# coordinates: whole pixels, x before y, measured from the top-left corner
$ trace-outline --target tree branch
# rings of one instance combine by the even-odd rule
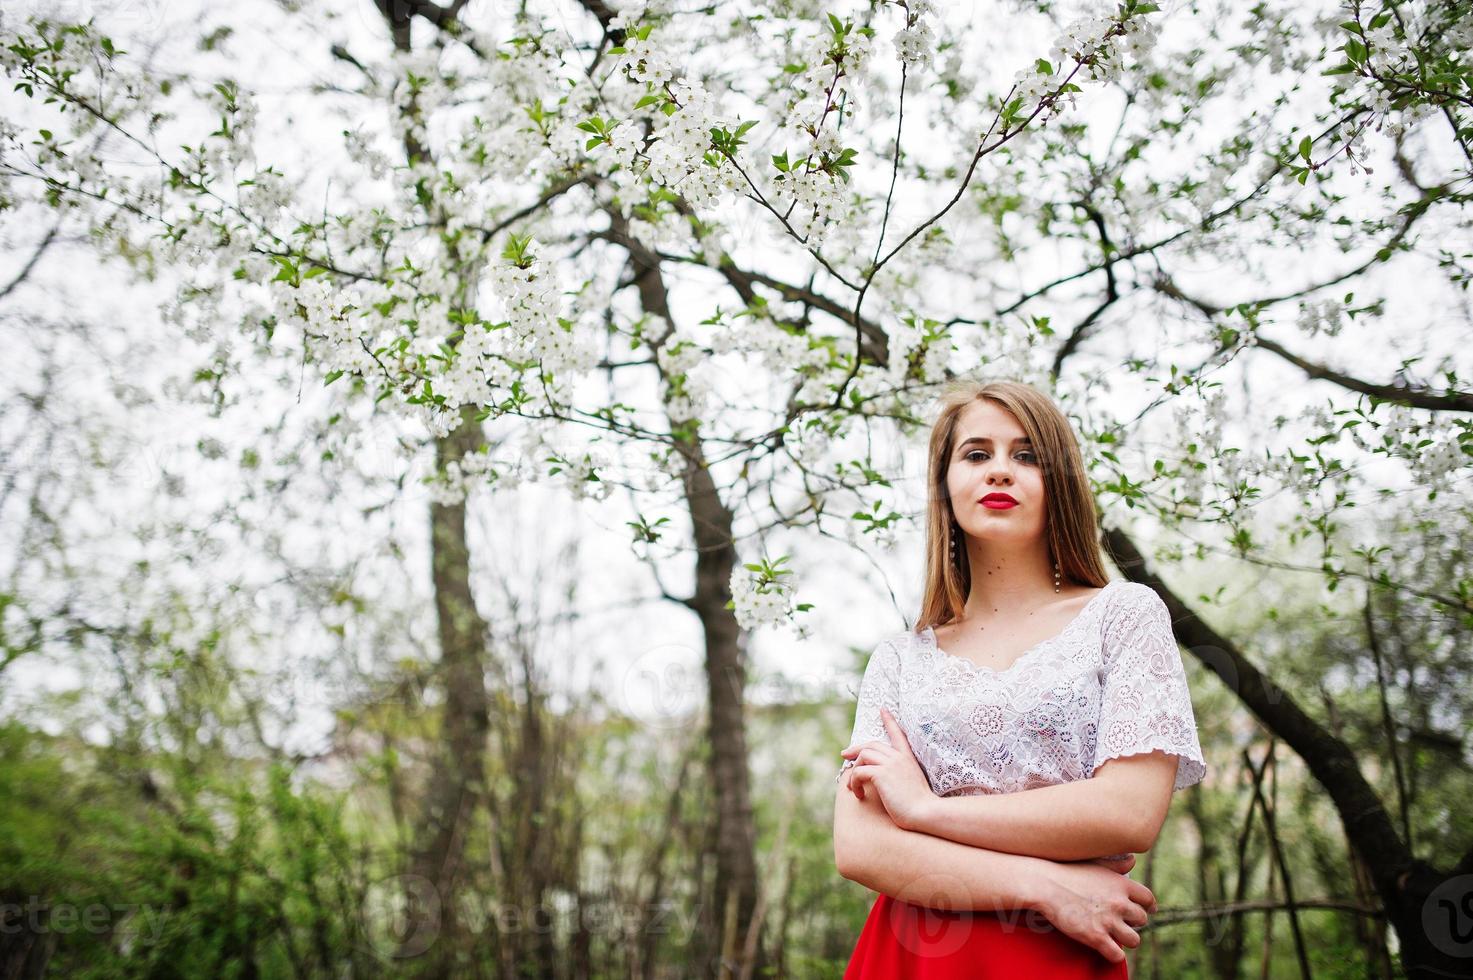
[[[60,221],[51,227],[31,255],[24,266],[17,274],[0,292],[0,300],[4,300],[10,293],[28,278],[36,265],[55,240],[60,230]]]
[[[1383,896],[1402,892],[1408,873],[1430,869],[1411,854],[1377,793],[1361,772],[1355,755],[1347,745],[1306,714],[1289,693],[1270,681],[1233,642],[1204,622],[1149,568],[1132,538],[1122,530],[1105,529],[1105,547],[1126,577],[1152,588],[1167,604],[1176,638],[1279,738],[1299,756],[1319,784],[1327,791],[1339,813],[1348,841],[1365,863]]]
[[[1056,353],[1051,369],[1052,376],[1058,378],[1068,357],[1072,355],[1086,337],[1092,327],[1111,305],[1118,301],[1120,297],[1114,266],[1117,259],[1116,248],[1109,235],[1102,212],[1087,200],[1077,202],[1078,206],[1084,209],[1096,227],[1099,234],[1104,262],[1103,268],[1106,274],[1106,296],[1096,308],[1070,332],[1064,343]]]

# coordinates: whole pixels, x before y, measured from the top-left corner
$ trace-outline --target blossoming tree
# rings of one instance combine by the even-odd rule
[[[457,857],[456,813],[486,792],[476,776],[486,721],[484,628],[470,590],[465,491],[515,480],[560,480],[577,497],[627,489],[637,502],[636,544],[693,555],[693,589],[676,599],[702,621],[718,836],[707,958],[751,975],[763,965],[763,915],[745,744],[743,630],[807,618],[777,545],[799,528],[884,548],[926,488],[898,478],[876,440],[914,433],[939,382],[980,370],[1052,383],[1078,419],[1117,558],[1142,557],[1118,519],[1125,507],[1249,562],[1282,563],[1265,525],[1292,544],[1316,543],[1325,580],[1361,579],[1426,597],[1412,570],[1373,574],[1374,549],[1339,529],[1337,517],[1376,484],[1337,454],[1381,457],[1446,502],[1468,460],[1467,400],[1448,338],[1436,382],[1404,360],[1396,380],[1370,381],[1377,360],[1337,369],[1274,337],[1286,331],[1305,344],[1409,311],[1384,288],[1392,267],[1440,284],[1450,304],[1466,285],[1468,256],[1453,245],[1425,255],[1416,231],[1465,232],[1469,142],[1465,21],[1434,5],[1200,10],[1126,0],[1063,23],[1002,4],[1003,37],[929,2],[612,7],[595,0],[537,11],[428,0],[379,0],[378,40],[359,38],[328,8],[282,12],[282,30],[320,39],[312,110],[337,123],[293,128],[218,57],[236,45],[228,13],[205,22],[186,71],[159,71],[96,25],[6,21],[3,62],[25,107],[5,129],[4,195],[78,215],[104,251],[177,272],[196,329],[298,351],[321,378],[418,426],[435,461],[431,518],[448,764],[434,771],[416,849],[417,871],[438,882]],[[1347,815],[1376,795],[1337,762],[1345,752],[1224,639],[1205,631],[1190,645],[1229,654],[1202,658],[1273,731],[1282,731]],[[1360,816],[1345,820],[1411,957],[1436,961],[1436,945],[1409,940],[1434,873],[1406,893],[1411,847],[1371,855],[1370,836],[1386,829]],[[1228,381],[1272,370],[1319,386],[1282,384],[1256,407],[1228,412]],[[1250,522],[1247,504],[1283,489],[1306,506]],[[1463,582],[1433,600],[1464,609],[1473,590]],[[1100,395],[1115,390],[1141,403],[1118,413]],[[387,107],[381,127],[364,118],[362,106]]]

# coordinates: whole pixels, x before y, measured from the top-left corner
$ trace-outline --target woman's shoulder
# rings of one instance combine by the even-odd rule
[[[1169,619],[1169,611],[1164,600],[1158,591],[1149,585],[1131,580],[1113,580],[1108,587],[1113,594],[1106,604],[1107,608],[1103,618],[1108,628],[1112,626],[1117,629],[1148,619]]]
[[[1115,593],[1114,602],[1123,604],[1134,605],[1164,603],[1158,591],[1147,584],[1126,579],[1112,580],[1110,584]]]
[[[924,630],[916,630],[913,626],[883,634],[875,647],[875,653],[883,653],[903,661],[909,657],[912,651],[921,640]]]

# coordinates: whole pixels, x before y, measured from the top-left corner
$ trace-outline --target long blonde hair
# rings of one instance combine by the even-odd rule
[[[970,560],[960,539],[956,564],[949,559],[954,518],[947,480],[958,421],[965,407],[977,400],[990,400],[1013,415],[1031,441],[1042,470],[1045,500],[1045,533],[1050,561],[1059,563],[1060,580],[1102,588],[1109,581],[1101,558],[1098,516],[1077,439],[1064,413],[1051,398],[1027,384],[1005,380],[984,381],[966,380],[950,383],[940,396],[940,409],[929,439],[927,471],[927,551],[925,585],[915,631],[947,623],[960,617],[971,588]]]

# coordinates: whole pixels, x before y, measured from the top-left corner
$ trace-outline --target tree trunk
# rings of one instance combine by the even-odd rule
[[[28,896],[16,892],[0,896],[0,953],[0,980],[37,980],[47,974],[49,962],[56,948],[59,933],[49,927],[49,903],[37,900],[38,896]]]
[[[455,916],[456,880],[469,822],[485,791],[488,700],[484,679],[485,624],[477,609],[471,590],[465,502],[430,504],[432,578],[441,656],[436,675],[444,694],[434,761],[419,818],[410,872],[418,880],[410,883],[412,920],[420,925],[407,931],[401,953],[407,957],[428,953],[433,970],[445,968],[456,944]],[[437,470],[480,446],[481,429],[469,408],[462,413],[462,424],[435,444]],[[439,932],[427,950],[419,948],[434,930]]]
[[[410,922],[399,948],[400,957],[424,957],[421,964],[436,976],[453,969],[458,929],[455,919],[456,879],[469,822],[485,792],[489,706],[484,677],[485,624],[475,605],[471,589],[464,501],[447,504],[430,502],[432,580],[441,657],[436,677],[445,695],[441,710],[439,735],[410,860],[410,876],[403,882]],[[483,434],[474,406],[465,406],[460,412],[461,424],[446,436],[435,439],[435,460],[437,472],[480,447]],[[397,52],[412,51],[412,21],[423,6],[406,0],[375,0]],[[429,159],[429,152],[408,130],[402,142],[408,163]],[[419,111],[413,100],[399,110],[407,123],[415,119]]]
[[[741,973],[741,949],[754,915],[757,893],[754,822],[750,794],[744,713],[745,679],[744,653],[734,613],[725,607],[730,597],[729,579],[737,560],[731,534],[731,515],[719,497],[698,445],[689,450],[685,480],[687,500],[696,530],[697,583],[692,603],[701,621],[704,633],[710,745],[710,776],[717,812],[716,895],[718,921],[726,921],[727,902],[735,903],[734,933],[730,938],[736,962],[725,964],[716,972],[719,977]]]
[[[733,536],[733,515],[721,497],[705,459],[698,425],[693,425],[691,434],[676,445],[684,460],[683,485],[692,524],[696,558],[695,594],[686,602],[700,618],[704,638],[710,751],[710,777],[716,803],[716,869],[714,921],[718,924],[717,948],[732,952],[732,962],[710,962],[701,966],[710,976],[739,976],[743,966],[743,947],[754,916],[758,886],[744,716],[745,690],[745,653],[734,611],[728,608],[730,575],[739,562]],[[627,234],[626,220],[613,210],[609,235],[629,252],[643,309],[674,323],[658,258]],[[759,941],[753,973],[760,976],[764,953]]]

